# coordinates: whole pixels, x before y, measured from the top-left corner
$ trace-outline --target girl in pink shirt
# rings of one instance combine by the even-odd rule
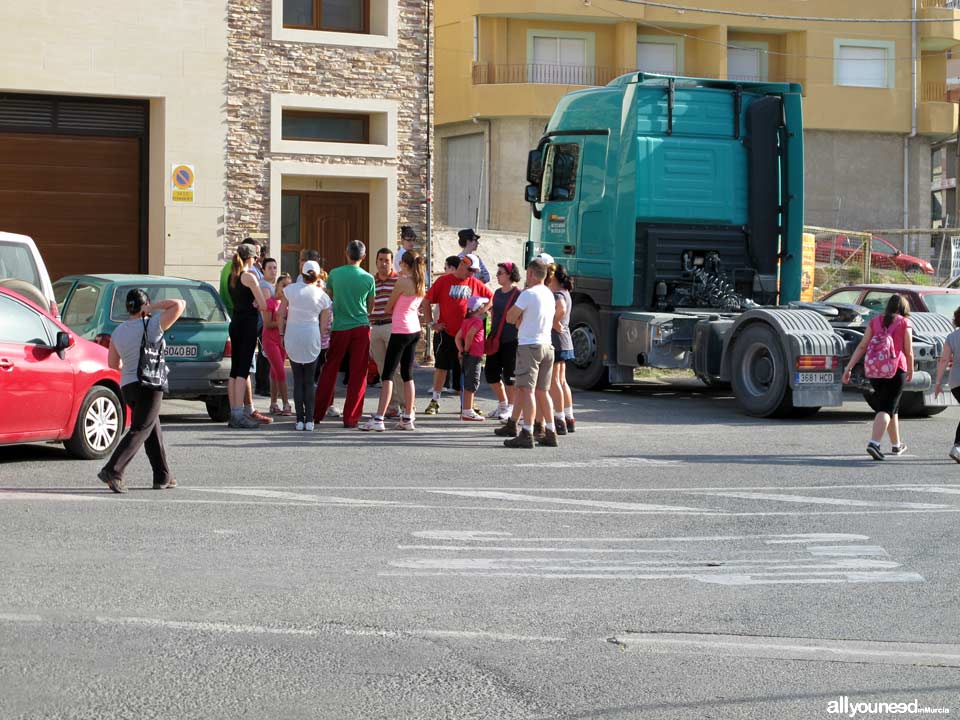
[[[270,371],[270,391],[271,397],[270,414],[288,416],[293,414],[289,400],[288,389],[286,379],[286,355],[279,329],[279,310],[283,295],[283,290],[291,281],[290,275],[285,273],[277,279],[273,296],[267,299],[266,304],[267,318],[265,322],[262,337],[263,352],[269,361]],[[278,404],[278,396],[282,398],[284,407],[282,411]]]

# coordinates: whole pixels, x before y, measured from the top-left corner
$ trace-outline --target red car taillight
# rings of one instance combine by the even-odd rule
[[[228,338],[225,343],[223,351],[223,357],[228,358],[232,357],[232,344],[230,339]]]
[[[100,333],[94,338],[94,342],[108,349],[110,345],[111,335],[106,333]]]

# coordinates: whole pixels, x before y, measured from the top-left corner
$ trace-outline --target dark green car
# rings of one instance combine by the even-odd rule
[[[168,398],[205,401],[210,418],[221,423],[229,418],[227,388],[230,366],[229,317],[217,291],[208,283],[180,278],[143,275],[104,274],[67,276],[57,281],[53,287],[63,323],[80,336],[108,347],[113,330],[129,317],[125,309],[126,294],[133,288],[143,289],[152,300],[179,299],[186,302],[184,314],[165,334],[167,346],[166,359],[170,370]]]

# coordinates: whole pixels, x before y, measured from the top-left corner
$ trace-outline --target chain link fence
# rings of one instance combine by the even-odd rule
[[[863,231],[807,226],[803,232],[813,235],[815,242],[815,266],[813,295],[815,300],[832,291],[845,286],[865,283],[925,285],[929,286],[944,285],[960,274],[960,228]]]

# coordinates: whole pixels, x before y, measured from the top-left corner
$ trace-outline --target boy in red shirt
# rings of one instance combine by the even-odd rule
[[[483,297],[475,296],[468,300],[468,313],[455,337],[455,342],[458,349],[463,370],[463,398],[461,412],[461,421],[483,422],[485,417],[474,410],[474,396],[480,384],[481,364],[485,348],[485,331],[483,317],[492,306],[489,300]]]
[[[457,269],[454,273],[440,276],[429,289],[421,306],[423,322],[429,324],[432,319],[432,307],[436,304],[440,306],[439,322],[432,324],[432,329],[440,335],[436,352],[434,378],[431,400],[423,414],[436,415],[439,411],[439,401],[447,372],[459,369],[459,352],[456,345],[455,338],[467,314],[468,302],[472,296],[480,296],[492,301],[493,292],[478,279],[472,276],[470,271],[472,267],[479,267],[479,261],[475,255],[469,254],[461,258]]]

